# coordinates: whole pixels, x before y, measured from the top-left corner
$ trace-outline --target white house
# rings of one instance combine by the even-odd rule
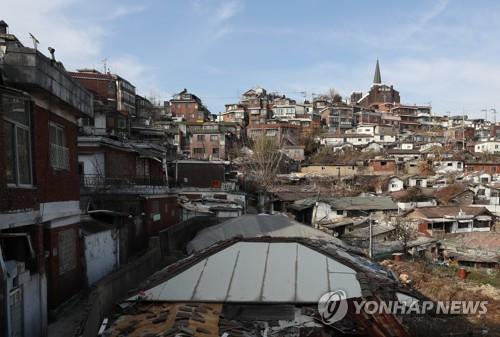
[[[366,145],[373,141],[373,136],[368,134],[345,134],[341,135],[335,134],[330,134],[326,133],[328,134],[321,135],[320,143],[323,145],[337,145],[345,143],[349,143],[356,146],[362,145]]]
[[[428,179],[427,177],[413,176],[408,179],[408,186],[411,187],[418,187],[425,188],[427,187]]]
[[[441,161],[434,161],[434,166],[435,172],[440,174],[449,173],[463,172],[464,166],[464,165],[463,161],[451,160],[443,160]]]
[[[388,182],[388,192],[394,192],[399,191],[404,189],[404,180],[397,177],[391,177]]]
[[[378,134],[374,135],[374,142],[379,143],[386,144],[395,143],[397,139],[396,135],[395,134],[387,133],[385,134]]]
[[[500,141],[487,141],[485,142],[481,142],[476,144],[474,148],[475,153],[500,153]]]

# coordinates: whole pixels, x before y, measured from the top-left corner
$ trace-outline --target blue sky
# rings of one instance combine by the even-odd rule
[[[185,0],[172,1],[66,0],[5,0],[1,18],[9,23],[11,32],[15,34],[27,45],[31,45],[27,32],[33,33],[40,41],[40,49],[45,52],[48,46],[56,47],[56,56],[71,70],[84,67],[103,68],[102,60],[106,58],[111,71],[121,74],[137,86],[140,94],[169,99],[172,94],[186,88],[200,96],[213,113],[221,111],[226,103],[235,102],[244,90],[258,85],[302,100],[302,91],[308,96],[325,92],[333,87],[346,97],[354,90],[366,91],[370,87],[376,58],[380,59],[383,82],[394,85],[401,92],[402,100],[410,104],[425,104],[431,102],[436,113],[461,113],[463,109],[472,116],[483,116],[482,108],[500,107],[500,1],[454,1],[450,0],[412,1],[353,1],[313,0],[309,1]]]

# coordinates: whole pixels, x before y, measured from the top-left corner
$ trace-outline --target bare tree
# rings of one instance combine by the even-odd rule
[[[324,94],[320,96],[322,97],[333,103],[337,103],[342,102],[342,97],[338,91],[335,88],[331,88]]]
[[[282,142],[276,138],[268,137],[263,135],[255,139],[251,148],[252,152],[244,164],[245,175],[256,183],[259,195],[259,206],[261,212],[263,209],[263,205],[266,194],[276,183],[276,177],[280,170],[285,155],[280,150]]]
[[[416,231],[414,221],[411,219],[400,217],[396,217],[394,225],[395,229],[394,231],[393,238],[400,241],[403,245],[403,253],[407,255],[408,245],[409,241],[416,236]]]

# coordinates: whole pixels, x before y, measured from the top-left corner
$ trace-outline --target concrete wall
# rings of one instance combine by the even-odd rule
[[[112,229],[90,234],[86,234],[84,237],[85,255],[86,267],[86,274],[88,285],[92,285],[108,274],[119,265],[118,257],[119,255],[118,251],[117,230]]]
[[[105,176],[105,160],[104,153],[95,153],[93,154],[78,154],[78,161],[83,162],[84,166],[84,174],[89,175],[100,175]]]
[[[155,272],[162,267],[160,250],[157,245],[136,260],[122,267],[98,282],[92,287],[88,301],[88,305],[85,318],[81,323],[80,328],[76,335],[83,337],[95,337],[101,324],[103,319],[110,316],[115,307],[116,303],[130,295],[129,292],[133,289],[137,288],[140,283],[144,281]]]

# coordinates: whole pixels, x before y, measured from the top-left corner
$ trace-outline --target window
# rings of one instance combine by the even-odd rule
[[[213,148],[212,150],[212,154],[215,155],[217,155],[218,157],[219,153],[219,148]]]
[[[195,154],[203,154],[205,153],[205,149],[203,148],[194,148],[193,150]]]
[[[82,118],[81,121],[81,126],[86,127],[94,126],[94,119],[92,118]]]
[[[137,176],[149,176],[149,171],[150,173],[149,166],[149,160],[145,158],[138,158],[136,162],[136,172]]]
[[[5,137],[6,161],[7,165],[6,169],[7,183],[15,185],[32,185],[31,164],[31,146],[30,142],[31,138],[30,127],[30,114],[29,101],[14,97],[4,96],[2,100],[2,107],[5,113],[4,129]]]
[[[210,135],[210,141],[215,142],[213,141],[218,141],[218,135]]]
[[[65,131],[64,127],[54,123],[50,123],[49,126],[50,157],[50,163],[53,168],[58,169],[62,169],[69,170],[70,166],[69,159],[69,150],[66,146],[66,140]]]
[[[336,214],[339,215],[343,215],[344,214],[343,210],[336,210]]]
[[[119,117],[116,121],[116,127],[119,129],[125,129],[127,128],[127,124],[126,119],[120,118]]]
[[[204,135],[197,135],[197,141],[204,141]]]

